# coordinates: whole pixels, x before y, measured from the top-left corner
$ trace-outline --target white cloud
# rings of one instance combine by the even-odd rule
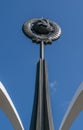
[[[54,91],[56,91],[56,81],[52,81],[54,82],[50,82],[50,88]]]

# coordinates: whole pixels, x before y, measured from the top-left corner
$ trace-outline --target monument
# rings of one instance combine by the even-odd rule
[[[41,18],[34,18],[36,19],[32,19],[24,23],[22,29],[25,35],[32,39],[32,41],[38,43],[36,44],[40,44],[40,58],[37,64],[36,80],[35,89],[34,101],[33,105],[32,118],[31,116],[30,130],[54,130],[54,127],[52,114],[50,102],[49,90],[48,83],[48,79],[47,68],[46,61],[44,57],[44,45],[47,45],[52,43],[52,41],[56,40],[60,37],[61,33],[61,29],[56,23],[51,21],[47,19]]]
[[[40,45],[40,58],[37,64],[36,81],[35,86],[35,90],[33,107],[31,121],[29,130],[54,130],[54,127],[52,114],[50,100],[49,87],[48,83],[48,79],[47,66],[46,61],[44,57],[44,45],[47,45],[52,43],[52,41],[56,40],[60,37],[61,33],[61,28],[56,23],[51,21],[47,19],[41,18],[34,18],[36,19],[32,19],[24,23],[22,29],[25,35],[32,39],[33,42],[35,42]],[[9,95],[7,91],[1,82],[0,83],[0,107],[7,116],[11,123],[14,129],[15,130],[24,130],[24,128],[22,122],[18,113],[14,105],[12,100]],[[63,119],[61,124],[59,128],[59,130],[69,130],[72,124],[75,120],[78,115],[83,109],[83,81],[80,86],[74,96]]]

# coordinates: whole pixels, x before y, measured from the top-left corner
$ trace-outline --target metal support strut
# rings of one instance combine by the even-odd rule
[[[40,57],[43,61],[44,57],[44,44],[43,40],[40,44]]]

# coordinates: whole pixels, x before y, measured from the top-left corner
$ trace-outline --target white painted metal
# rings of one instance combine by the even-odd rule
[[[74,121],[78,115],[83,109],[83,82],[82,82],[79,87],[72,100],[66,113],[63,119],[60,127],[59,130],[69,130],[69,129]]]
[[[7,116],[11,123],[12,123],[14,130],[24,130],[21,120],[19,116],[13,103],[10,97],[5,88],[0,81],[0,107],[4,112]]]

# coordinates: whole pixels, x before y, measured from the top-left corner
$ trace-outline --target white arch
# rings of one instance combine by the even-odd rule
[[[81,111],[83,110],[83,82],[82,82],[79,87],[74,96],[71,102],[65,115],[63,119],[60,127],[59,130],[69,130],[69,129],[73,122]]]
[[[9,119],[13,126],[14,130],[24,130],[22,123],[18,114],[12,101],[5,88],[0,81],[0,107],[5,113]]]

